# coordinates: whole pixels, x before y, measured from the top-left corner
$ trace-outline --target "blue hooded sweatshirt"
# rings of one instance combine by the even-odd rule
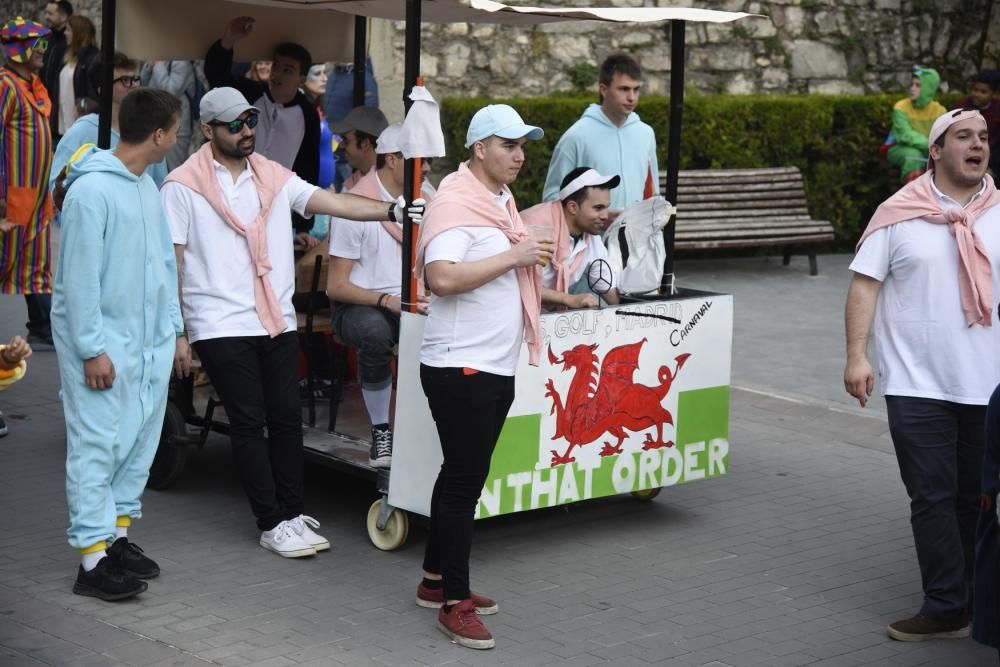
[[[175,253],[156,186],[148,173],[138,178],[111,152],[92,148],[69,167],[67,195],[61,212],[65,221],[53,292],[51,313],[53,337],[57,350],[67,433],[67,494],[70,513],[70,545],[82,549],[115,537],[116,516],[141,516],[140,498],[159,441],[177,336],[183,329],[179,307]],[[95,390],[85,384],[84,361],[107,353],[116,371],[111,389]]]
[[[578,121],[563,134],[553,151],[543,192],[543,201],[556,201],[564,176],[577,167],[592,167],[605,176],[620,175],[621,185],[611,190],[611,209],[622,209],[642,199],[648,175],[651,169],[654,194],[659,191],[659,177],[655,136],[651,127],[641,121],[637,113],[631,113],[621,127],[616,126],[606,117],[599,104],[591,104]]]

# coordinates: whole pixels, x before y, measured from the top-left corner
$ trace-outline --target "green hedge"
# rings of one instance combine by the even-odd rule
[[[812,217],[831,221],[837,232],[837,249],[851,249],[875,207],[893,191],[891,179],[876,154],[889,129],[892,103],[901,97],[897,95],[843,96],[811,95],[755,96],[690,95],[685,101],[681,143],[681,169],[792,166],[801,168]],[[449,156],[465,156],[464,141],[470,117],[485,104],[504,102],[516,107],[526,122],[545,128],[545,138],[528,146],[526,164],[512,188],[521,209],[539,202],[551,153],[563,130],[576,121],[593,98],[555,96],[511,99],[449,98],[442,101],[442,119]],[[644,95],[637,110],[643,120],[651,125],[656,132],[661,170],[665,167],[669,97]]]

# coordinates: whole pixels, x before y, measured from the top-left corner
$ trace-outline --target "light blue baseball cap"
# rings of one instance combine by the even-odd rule
[[[525,124],[515,109],[508,105],[502,104],[494,104],[485,107],[476,112],[470,122],[465,147],[469,148],[474,142],[482,140],[494,135],[505,139],[517,139],[525,137],[531,140],[538,140],[545,134],[541,128]]]

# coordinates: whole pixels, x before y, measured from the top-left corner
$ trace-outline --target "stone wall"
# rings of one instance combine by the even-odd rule
[[[762,18],[750,18],[727,24],[688,24],[686,76],[688,85],[705,93],[854,93],[902,91],[908,83],[910,66],[919,62],[939,69],[948,87],[964,89],[969,76],[982,66],[996,66],[1000,51],[1000,0],[777,0],[771,3],[754,0],[697,0],[698,7],[763,14]],[[483,24],[424,25],[423,32],[422,71],[435,95],[537,95],[559,91],[596,89],[596,65],[610,52],[621,50],[636,54],[645,69],[647,92],[666,92],[670,68],[669,26],[612,25],[590,22],[516,28]],[[387,113],[398,118],[401,110],[404,28],[401,22],[372,21],[371,50]],[[45,1],[0,0],[0,15],[40,14]],[[666,6],[673,0],[583,0],[573,5]],[[100,0],[75,0],[74,7],[100,24]],[[510,4],[559,4],[545,0],[509,0]]]
[[[967,78],[983,65],[987,28],[1000,17],[1000,0],[778,0],[770,3],[747,0],[699,0],[698,7],[763,14],[763,18],[749,18],[727,24],[689,24],[687,30],[687,82],[701,91],[741,94],[775,92],[826,93],[859,93],[903,90],[914,62],[937,68],[950,86],[964,88]],[[595,81],[593,66],[609,53],[620,50],[636,54],[644,67],[648,92],[666,92],[670,61],[669,26],[618,26],[591,22],[518,29],[488,25],[424,26],[422,71],[439,95],[532,95],[579,88],[584,80]],[[603,0],[575,5],[662,6],[674,3],[661,0]],[[389,71],[378,72],[394,79],[402,77],[402,60],[397,58],[378,58]],[[403,48],[403,24],[393,24],[389,51],[398,54]],[[509,4],[543,4],[512,0]]]

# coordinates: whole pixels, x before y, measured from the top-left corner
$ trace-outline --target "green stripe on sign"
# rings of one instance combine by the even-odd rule
[[[477,518],[553,506],[646,489],[673,485],[725,474],[728,469],[728,450],[729,386],[680,392],[677,413],[673,418],[677,423],[676,435],[668,424],[663,434],[664,440],[676,442],[674,446],[597,458],[589,450],[600,447],[603,439],[575,448],[574,454],[594,463],[591,467],[579,461],[553,468],[546,465],[538,466],[538,459],[541,415],[537,414],[507,418],[491,462],[491,469],[477,508]],[[640,445],[646,439],[643,435],[630,433],[630,441]],[[552,449],[565,450],[565,440],[551,441]],[[544,463],[548,462],[548,446],[542,447]]]

